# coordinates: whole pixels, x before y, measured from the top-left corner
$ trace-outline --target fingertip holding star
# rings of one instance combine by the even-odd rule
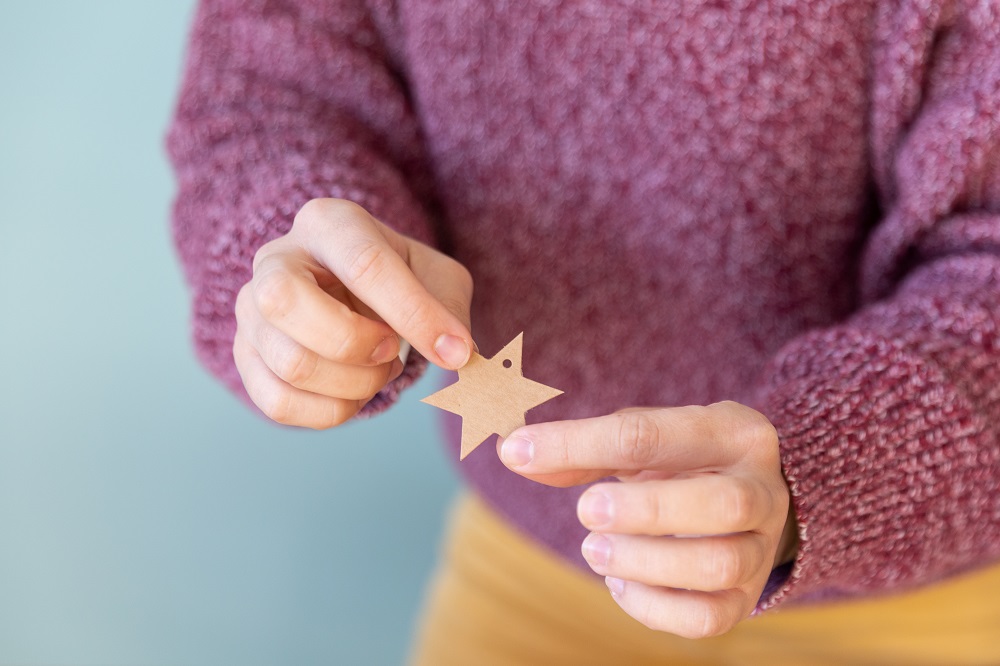
[[[459,380],[421,401],[462,417],[462,428],[460,460],[462,460],[490,436],[496,434],[505,438],[516,429],[525,426],[525,412],[559,395],[564,392],[523,377],[522,370],[523,331],[489,360],[474,351],[467,364],[458,370]]]

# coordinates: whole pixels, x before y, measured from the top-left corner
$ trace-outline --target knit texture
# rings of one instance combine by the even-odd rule
[[[193,291],[195,345],[207,367],[242,395],[231,354],[234,300],[259,245],[287,231],[298,208],[315,196],[352,199],[394,228],[442,248],[464,263],[475,277],[474,336],[487,356],[524,330],[526,375],[566,392],[528,415],[535,421],[596,416],[627,406],[678,405],[733,399],[761,409],[775,425],[800,527],[801,549],[789,576],[773,580],[758,610],[786,601],[866,595],[912,587],[1000,559],[1000,14],[994,1],[750,0],[729,3],[637,0],[542,0],[526,3],[473,0],[203,0],[195,18],[184,82],[167,145],[181,184],[174,211],[174,236]],[[508,472],[486,445],[460,465],[473,486],[513,523],[582,568],[575,501],[583,489],[549,489]],[[368,414],[386,407],[423,367],[416,356],[401,379],[368,406]],[[449,421],[449,455],[457,455],[457,423]]]

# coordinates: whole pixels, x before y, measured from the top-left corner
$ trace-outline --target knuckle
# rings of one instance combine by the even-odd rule
[[[747,420],[745,431],[747,438],[747,443],[751,448],[772,447],[776,453],[779,440],[777,431],[774,426],[767,417],[757,411],[748,409]]]
[[[339,339],[336,351],[334,352],[331,360],[341,362],[345,362],[357,359],[359,360],[364,356],[359,349],[360,344],[359,333],[355,326],[349,326],[343,331]]]
[[[732,401],[723,401],[711,405],[706,408],[717,414],[722,413],[725,418],[717,419],[713,422],[729,424],[725,436],[738,443],[742,451],[747,452],[765,446],[772,445],[776,451],[778,439],[777,431],[766,416],[755,410],[740,403]]]
[[[706,603],[702,605],[700,612],[696,614],[697,622],[693,628],[696,634],[694,638],[706,638],[715,637],[725,633],[732,627],[719,603]]]
[[[351,220],[361,217],[368,217],[368,213],[363,206],[351,200],[339,198],[324,199],[325,204],[324,211],[327,215],[339,222]]]
[[[386,364],[390,369],[380,368],[363,369],[363,375],[345,387],[342,397],[353,400],[368,400],[375,396],[388,381],[388,375],[391,370],[391,364]]]
[[[672,631],[681,637],[691,639],[699,639],[715,637],[725,633],[732,628],[721,605],[717,602],[709,601],[703,601],[690,611],[682,615],[680,624]]]
[[[748,568],[747,562],[737,546],[729,542],[725,542],[713,548],[707,562],[708,568],[708,579],[712,581],[719,590],[731,589],[738,586],[744,582]]]
[[[306,225],[311,221],[322,216],[324,210],[330,200],[325,198],[316,198],[308,201],[302,206],[296,214],[293,221],[293,226],[301,226]]]
[[[308,429],[319,431],[331,429],[341,424],[343,421],[338,419],[336,412],[332,412],[325,415],[315,422],[308,425]]]
[[[247,282],[241,287],[237,293],[234,305],[234,312],[238,323],[241,320],[246,319],[248,314],[247,310],[248,306],[248,301],[252,300],[251,283]]]
[[[457,297],[450,297],[447,296],[439,298],[439,301],[444,308],[457,316],[461,319],[467,318],[467,314],[469,309],[469,303],[465,299]]]
[[[312,199],[303,204],[295,216],[293,223],[296,226],[307,226],[328,217],[337,210],[342,200],[334,198],[321,197]]]
[[[254,273],[260,270],[263,264],[268,261],[271,257],[275,255],[284,239],[284,237],[280,237],[271,240],[260,246],[255,253],[252,262],[252,269]]]
[[[756,495],[750,482],[737,478],[730,478],[726,484],[719,491],[718,496],[722,513],[723,522],[732,527],[733,531],[743,531],[749,528],[754,520]]]
[[[658,531],[666,516],[666,508],[663,503],[663,497],[658,493],[647,493],[645,500],[645,515],[640,518],[647,527],[653,531]]]
[[[300,228],[308,228],[317,225],[329,225],[348,226],[368,216],[367,211],[360,205],[350,200],[337,198],[317,198],[309,201],[301,207],[294,220],[294,226]]]
[[[618,432],[615,440],[617,445],[619,458],[625,462],[637,467],[647,467],[656,461],[659,447],[659,431],[654,422],[644,412],[626,412],[617,414],[618,422]]]
[[[401,323],[398,330],[404,335],[408,331],[415,331],[422,332],[431,330],[434,315],[431,309],[431,304],[426,300],[422,300],[418,302],[411,303],[405,312],[401,313],[400,319]]]
[[[357,243],[347,251],[343,279],[350,284],[369,283],[377,282],[385,266],[385,248],[369,240],[364,240]]]
[[[281,379],[294,386],[301,386],[309,382],[315,375],[319,364],[319,360],[316,354],[299,345],[289,345],[288,349],[280,357],[275,372]]]
[[[275,391],[263,401],[263,404],[259,405],[266,416],[277,423],[285,425],[295,425],[294,420],[294,401],[290,390],[280,389]]]
[[[716,406],[707,406],[694,405],[682,408],[687,412],[689,425],[692,434],[698,441],[709,442],[715,441],[717,433]]]
[[[634,610],[629,612],[637,621],[649,628],[656,631],[664,631],[669,629],[669,624],[664,610],[656,601],[654,597],[650,595],[646,595],[641,602],[635,605]]]
[[[238,327],[231,346],[232,357],[237,370],[246,385],[244,365],[245,361],[245,342]]]
[[[314,430],[324,430],[336,427],[350,420],[358,410],[358,405],[357,401],[336,400],[330,409],[319,422],[311,426]]]
[[[263,273],[254,279],[253,286],[253,296],[256,307],[263,317],[269,320],[279,319],[289,312],[294,306],[295,294],[294,278],[287,271],[275,269]]]

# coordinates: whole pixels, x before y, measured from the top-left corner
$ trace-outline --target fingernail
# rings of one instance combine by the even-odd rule
[[[618,598],[623,594],[625,582],[621,579],[608,576],[605,579],[606,584],[609,589],[611,594],[614,598]]]
[[[583,541],[582,547],[582,551],[585,558],[591,565],[601,566],[605,566],[609,563],[611,551],[611,541],[605,536],[600,534],[592,533]]]
[[[381,341],[374,351],[371,358],[374,363],[379,364],[385,363],[398,356],[398,343],[395,336],[390,336]]]
[[[588,491],[581,497],[578,510],[580,521],[586,526],[592,529],[598,529],[610,525],[613,519],[613,508],[611,500],[605,493],[598,491]]]
[[[534,449],[533,443],[526,439],[519,437],[509,437],[502,443],[500,452],[501,458],[505,464],[511,467],[520,467],[530,463],[533,457]]]
[[[470,357],[470,349],[466,341],[461,338],[447,334],[442,334],[436,341],[434,345],[435,352],[439,355],[446,365],[453,369],[458,369],[465,365]]]

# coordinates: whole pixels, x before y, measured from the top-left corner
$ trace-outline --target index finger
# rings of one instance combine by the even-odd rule
[[[323,290],[307,267],[308,258],[286,252],[265,253],[256,263],[250,291],[257,310],[246,307],[245,299],[237,299],[237,315],[259,331],[268,326],[272,326],[300,345],[324,358],[345,364],[374,365],[385,363],[398,348],[395,333],[388,325],[361,315]],[[295,358],[290,358],[293,368],[296,364]]]
[[[500,456],[504,463],[515,472],[549,485],[563,486],[584,483],[609,476],[616,476],[643,470],[695,471],[730,465],[742,458],[746,434],[739,432],[745,420],[725,403],[710,406],[688,406],[623,412],[601,417],[530,425],[515,431],[501,445]]]
[[[419,281],[401,254],[407,249],[394,247],[390,239],[399,239],[360,206],[347,201],[317,200],[304,207],[299,217],[311,225],[311,232],[304,235],[305,248],[340,280],[352,294],[364,303],[402,337],[411,343],[424,357],[445,368],[456,369],[464,364],[444,359],[440,353],[442,342],[453,350],[456,339],[465,346],[464,360],[468,359],[473,348],[471,335],[466,326]]]

